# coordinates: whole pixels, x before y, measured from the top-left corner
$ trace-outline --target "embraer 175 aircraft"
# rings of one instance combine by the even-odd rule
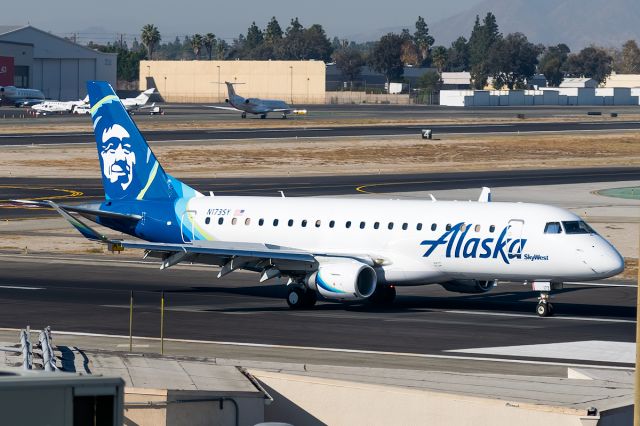
[[[297,110],[292,108],[285,102],[281,100],[266,100],[255,98],[245,98],[236,94],[233,86],[238,83],[225,82],[228,90],[228,99],[224,100],[231,105],[231,107],[213,106],[208,106],[211,108],[242,112],[241,117],[246,118],[248,113],[256,115],[260,115],[260,119],[265,119],[268,113],[276,112],[282,114],[282,118],[286,119],[288,114],[306,114],[306,110]]]
[[[0,88],[0,95],[3,101],[5,101],[17,107],[29,106],[43,102],[45,98],[44,94],[39,90],[35,89],[17,88],[14,86],[4,86]]]
[[[531,283],[534,290],[542,292],[536,312],[543,317],[553,313],[548,294],[566,281],[602,279],[618,274],[623,270],[623,259],[614,247],[574,214],[556,207],[535,204],[490,202],[490,193],[485,189],[479,202],[453,202],[429,200],[393,200],[295,197],[205,196],[165,172],[109,84],[105,82],[88,82],[92,118],[106,199],[100,203],[77,206],[59,205],[53,202],[18,201],[54,208],[87,238],[107,244],[114,251],[132,248],[145,250],[145,257],[160,258],[162,270],[182,262],[220,265],[219,278],[239,269],[258,272],[261,282],[278,277],[287,278],[287,302],[291,308],[310,308],[320,295],[328,299],[345,301],[370,300],[389,303],[395,298],[395,286],[411,286],[439,283],[447,290],[464,293],[486,293],[500,280]],[[103,236],[78,218],[84,217],[114,230],[137,237],[142,240],[122,240]]]

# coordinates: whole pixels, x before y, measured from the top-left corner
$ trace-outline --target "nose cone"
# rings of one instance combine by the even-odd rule
[[[592,269],[603,278],[611,277],[620,273],[624,270],[624,259],[616,249],[606,241],[602,240],[600,244],[596,244],[596,249],[592,254],[587,262]]]

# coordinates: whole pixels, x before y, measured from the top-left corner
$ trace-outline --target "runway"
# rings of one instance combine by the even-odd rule
[[[256,274],[236,273],[216,281],[214,268],[189,266],[159,271],[157,265],[120,261],[114,256],[68,258],[4,255],[0,259],[0,323],[5,327],[44,326],[50,324],[58,330],[126,335],[128,331],[129,292],[134,291],[134,334],[141,336],[158,336],[160,292],[165,291],[167,309],[165,329],[167,337],[173,338],[377,351],[445,355],[461,349],[516,345],[542,344],[592,340],[633,342],[635,334],[635,286],[625,283],[618,287],[601,288],[584,285],[570,285],[554,294],[557,317],[539,319],[533,312],[537,295],[527,287],[515,284],[501,284],[496,291],[482,295],[463,295],[446,292],[438,285],[398,289],[397,303],[390,309],[378,309],[366,304],[344,304],[321,301],[315,309],[308,311],[290,311],[284,302],[285,288],[276,281],[258,284]],[[622,365],[616,362],[602,362],[601,365]],[[502,355],[486,355],[498,358]]]
[[[517,123],[506,124],[433,125],[427,121],[422,125],[370,125],[348,126],[320,126],[277,128],[260,128],[250,129],[244,128],[212,130],[190,130],[180,129],[149,131],[142,132],[149,143],[168,142],[197,142],[253,139],[257,140],[275,140],[305,138],[368,137],[386,137],[413,136],[420,137],[421,129],[431,129],[435,137],[445,134],[508,134],[566,132],[607,132],[636,130],[640,129],[640,121],[610,121]],[[95,143],[93,132],[63,132],[61,133],[33,134],[17,134],[5,133],[0,136],[0,146],[60,145],[65,144],[82,144]]]
[[[377,175],[285,177],[233,178],[210,178],[182,179],[188,184],[206,195],[211,191],[215,194],[224,195],[254,195],[279,197],[282,190],[286,196],[327,196],[396,193],[469,188],[486,186],[494,187],[625,181],[640,180],[640,167],[608,167],[602,168],[551,169],[547,170],[519,170],[474,172]],[[16,208],[9,205],[8,201],[14,199],[51,199],[64,203],[79,203],[93,201],[103,198],[102,186],[96,170],[96,179],[0,178],[0,219],[10,219],[54,215],[53,211]]]

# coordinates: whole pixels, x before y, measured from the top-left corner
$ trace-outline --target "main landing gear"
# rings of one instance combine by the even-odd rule
[[[305,309],[313,307],[317,301],[317,294],[314,290],[308,289],[296,285],[292,285],[288,287],[287,302],[291,309]]]
[[[247,115],[246,112],[244,112],[241,114],[241,118],[245,119],[246,117],[247,119]]]
[[[261,114],[260,117],[260,119],[266,119],[267,115],[265,114]]]

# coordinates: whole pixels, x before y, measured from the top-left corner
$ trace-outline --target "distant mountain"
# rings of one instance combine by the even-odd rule
[[[430,23],[430,29],[436,40],[436,44],[448,46],[461,34],[468,38],[477,14],[481,19],[489,12],[495,13],[501,33],[523,32],[533,43],[553,44],[566,43],[574,52],[592,44],[607,47],[620,47],[626,40],[635,39],[640,43],[640,0],[634,0],[519,0],[486,0],[467,11],[435,23]]]

